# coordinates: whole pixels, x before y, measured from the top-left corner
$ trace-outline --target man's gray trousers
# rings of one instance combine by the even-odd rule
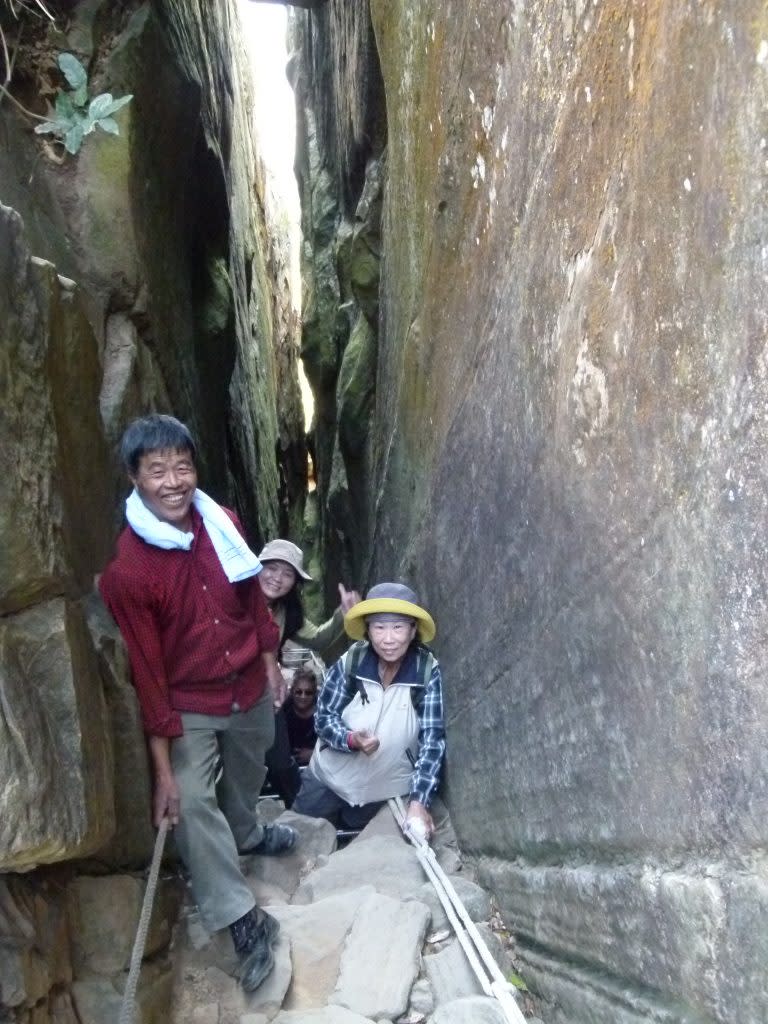
[[[180,820],[174,832],[180,855],[189,873],[193,894],[199,908],[203,926],[212,933],[236,921],[255,906],[255,900],[239,867],[238,850],[253,847],[262,839],[263,829],[258,818],[257,803],[266,773],[265,754],[274,741],[274,713],[271,695],[268,691],[248,712],[233,711],[229,716],[213,716],[190,713],[182,713],[184,735],[171,741],[171,764],[180,793]],[[215,778],[220,756],[223,771],[217,785]]]

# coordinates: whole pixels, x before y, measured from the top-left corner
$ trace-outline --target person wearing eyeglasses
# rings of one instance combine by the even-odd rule
[[[308,664],[295,671],[290,693],[284,704],[283,709],[291,753],[296,763],[301,766],[305,766],[309,763],[317,738],[315,730],[314,718],[317,696],[317,678],[312,666]]]

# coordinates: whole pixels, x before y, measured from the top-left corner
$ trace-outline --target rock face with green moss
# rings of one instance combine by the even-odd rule
[[[23,33],[2,4],[3,28],[16,57],[11,92],[28,108],[43,112],[42,93],[58,86],[54,58],[57,51],[74,51],[88,68],[91,90],[135,97],[118,115],[120,135],[89,135],[78,155],[59,158],[6,96],[0,107],[0,341],[3,354],[0,467],[0,870],[7,873],[0,889],[0,1018],[21,1024],[115,1019],[119,997],[111,975],[71,952],[84,926],[75,873],[140,869],[153,848],[146,755],[124,647],[92,587],[110,552],[126,490],[113,448],[129,418],[148,410],[171,411],[190,423],[200,442],[201,483],[210,494],[238,508],[254,545],[280,530],[306,483],[296,375],[295,319],[287,289],[282,243],[268,226],[264,184],[256,158],[235,4],[83,2],[52,26],[26,19]],[[171,987],[168,965],[157,961],[142,982],[143,1020],[163,1020]],[[136,892],[122,919],[126,940],[135,930]]]
[[[762,858],[768,818],[768,691],[766,687],[766,433],[765,120],[768,91],[768,21],[758,0],[711,5],[669,0],[646,5],[538,0],[527,4],[374,0],[370,4],[386,94],[388,144],[368,523],[373,579],[401,573],[412,580],[437,618],[448,709],[448,792],[459,837],[494,890],[518,941],[521,973],[542,996],[546,1024],[764,1020],[768,1015],[764,975],[768,886]],[[324,89],[330,94],[340,73],[328,60]],[[333,0],[323,17],[340,19],[347,5]]]
[[[133,93],[133,101],[118,114],[120,136],[88,135],[79,154],[57,165],[45,155],[23,118],[7,101],[0,109],[0,199],[21,215],[32,254],[49,260],[82,290],[103,366],[101,408],[106,438],[114,442],[128,418],[147,408],[169,409],[191,424],[201,443],[203,485],[223,500],[234,501],[255,539],[280,529],[276,502],[282,373],[274,354],[287,330],[287,293],[279,276],[280,246],[266,226],[262,175],[256,159],[234,2],[218,4],[204,15],[194,6],[169,0],[158,4],[85,1],[75,5],[71,20],[42,38],[22,35],[12,86],[27,104],[43,110],[40,93],[59,83],[53,70],[55,52],[72,48],[89,70],[91,92]]]

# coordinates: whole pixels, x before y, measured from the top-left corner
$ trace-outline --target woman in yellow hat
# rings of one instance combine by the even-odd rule
[[[415,593],[404,584],[379,583],[344,616],[345,632],[357,642],[328,671],[318,699],[315,720],[318,741],[292,809],[312,817],[324,817],[343,829],[357,830],[365,826],[389,797],[408,797],[407,819],[412,828],[429,837],[434,829],[429,807],[437,790],[445,747],[440,665],[427,645],[437,632],[431,615],[419,605]]]

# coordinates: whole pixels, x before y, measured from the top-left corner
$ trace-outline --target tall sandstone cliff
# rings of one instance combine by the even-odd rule
[[[370,0],[370,14],[385,92],[386,128],[375,376],[352,432],[363,439],[364,461],[346,484],[365,508],[354,520],[335,507],[331,471],[321,481],[327,532],[364,551],[356,567],[372,580],[400,573],[413,582],[437,618],[448,706],[448,793],[459,837],[492,887],[518,939],[523,972],[548,1003],[547,1024],[764,1021],[768,1016],[764,966],[768,957],[768,689],[765,685],[768,573],[765,527],[768,506],[765,215],[768,22],[762,2],[531,0],[518,2]],[[308,187],[313,196],[333,181],[338,209],[326,212],[326,236],[343,225],[363,189],[345,157],[355,140],[382,136],[361,126],[353,98],[368,96],[355,60],[335,64],[327,31],[343,31],[350,5],[333,0],[320,12],[304,15],[304,71],[312,81],[310,146],[320,141]],[[353,337],[345,343],[322,387],[335,401],[335,442],[323,434],[324,451],[343,450],[341,409],[349,396],[342,371]],[[344,268],[338,254],[325,287],[343,292]]]
[[[128,419],[147,410],[170,411],[188,421],[201,442],[201,483],[209,493],[239,510],[253,544],[282,528],[287,509],[304,491],[293,331],[285,250],[267,231],[263,180],[254,142],[234,0],[212,4],[171,0],[149,3],[84,0],[61,6],[55,27],[22,14],[20,23],[0,4],[3,29],[16,59],[11,87],[16,98],[41,114],[58,84],[55,53],[72,50],[88,68],[91,92],[132,93],[133,101],[118,114],[120,136],[90,135],[77,155],[54,161],[29,122],[6,97],[0,108],[0,389],[0,872],[0,1020],[28,1023],[116,1020],[120,994],[108,975],[125,971],[142,888],[134,878],[93,880],[88,874],[143,868],[152,849],[146,756],[124,652],[116,631],[92,589],[121,521],[120,500],[126,491],[113,449]],[[169,965],[159,960],[145,973],[141,998],[143,1020],[162,1020],[170,991]],[[168,944],[166,935],[149,943],[152,956]],[[103,958],[96,966],[81,952],[86,946]]]

